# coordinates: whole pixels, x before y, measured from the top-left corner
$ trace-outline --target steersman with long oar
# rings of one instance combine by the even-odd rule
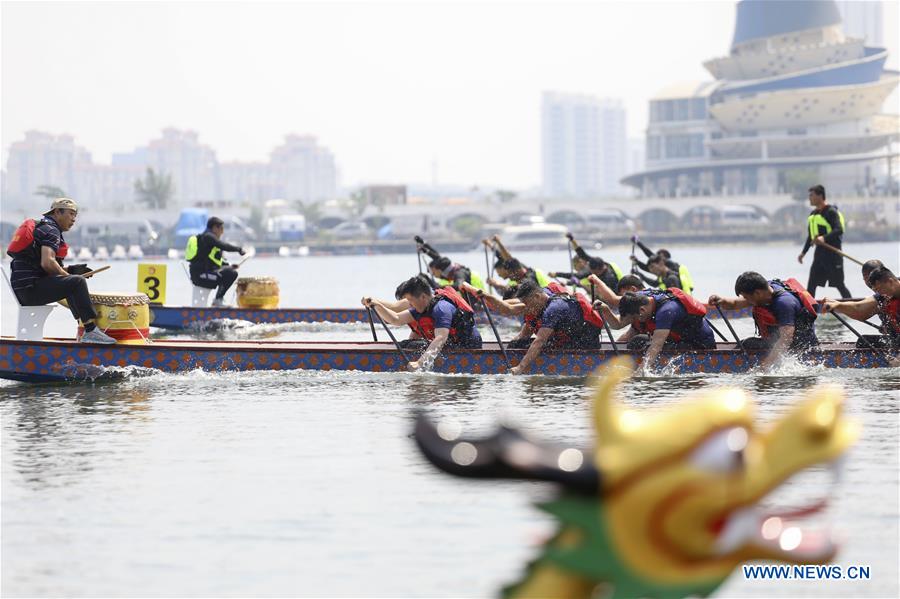
[[[802,263],[805,255],[812,246],[816,245],[813,262],[810,270],[808,283],[806,289],[814,297],[818,286],[831,286],[837,289],[843,298],[850,298],[851,294],[844,281],[843,254],[834,250],[841,250],[842,238],[845,226],[844,218],[835,205],[828,204],[825,189],[822,185],[815,185],[808,190],[809,203],[813,208],[807,220],[807,237],[803,249],[798,257],[798,262]]]

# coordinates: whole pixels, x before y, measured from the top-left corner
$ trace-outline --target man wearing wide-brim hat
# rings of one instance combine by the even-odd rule
[[[81,274],[89,272],[85,265],[74,265],[68,269],[61,266],[69,250],[62,233],[70,230],[76,222],[78,207],[75,201],[69,198],[57,198],[41,219],[25,221],[16,232],[7,252],[12,258],[12,268],[11,282],[13,290],[21,304],[27,306],[45,305],[65,298],[76,319],[81,321],[85,331],[80,341],[87,343],[113,344],[115,340],[96,327],[97,315],[92,305],[86,278]]]

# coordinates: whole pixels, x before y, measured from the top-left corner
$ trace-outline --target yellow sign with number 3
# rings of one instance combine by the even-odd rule
[[[148,264],[142,263],[138,265],[138,277],[137,288],[139,292],[145,293],[148,297],[151,303],[160,304],[165,303],[166,289],[166,279],[167,265],[163,264]]]

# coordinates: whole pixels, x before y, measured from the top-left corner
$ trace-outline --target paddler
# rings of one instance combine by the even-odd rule
[[[617,341],[627,341],[629,349],[639,350],[646,349],[644,364],[647,369],[655,367],[658,355],[664,349],[712,349],[716,347],[713,331],[705,319],[706,306],[676,286],[665,291],[652,289],[636,292],[625,292],[618,301],[618,317],[606,305],[600,309],[611,328],[619,329],[630,324],[631,328]]]
[[[209,289],[217,289],[215,297],[212,303],[213,307],[224,307],[224,295],[238,277],[238,265],[229,265],[223,256],[223,252],[238,252],[242,257],[245,253],[242,247],[230,244],[221,240],[224,233],[224,220],[214,216],[208,219],[206,228],[201,234],[192,236],[188,240],[185,252],[185,258],[190,264],[189,270],[192,283],[197,286]]]
[[[495,251],[497,255],[505,260],[506,269],[510,279],[518,284],[527,278],[531,278],[535,280],[539,286],[546,287],[551,283],[551,279],[542,270],[526,266],[512,256],[502,243],[499,235],[493,235],[491,239],[495,247]]]
[[[644,286],[641,278],[636,275],[631,274],[627,274],[620,279],[615,290],[611,288],[598,277],[591,275],[588,280],[593,287],[593,291],[594,297],[615,308],[618,307],[622,295],[628,292],[637,292],[643,290]]]
[[[407,303],[409,307],[399,312],[390,308],[391,303],[365,296],[362,300],[364,306],[373,308],[385,323],[395,326],[407,325],[420,337],[430,343],[420,359],[409,363],[409,370],[417,370],[425,366],[430,366],[445,345],[450,348],[481,349],[482,340],[475,324],[473,309],[453,287],[443,287],[433,292],[431,286],[419,276],[415,276],[400,284],[396,289],[395,296],[398,301]]]
[[[486,290],[483,280],[477,272],[464,265],[452,261],[447,257],[443,256],[419,236],[415,236],[418,251],[427,255],[431,260],[428,265],[430,271],[438,285],[445,286],[452,286],[458,289],[462,283],[468,283],[476,288]]]
[[[742,342],[744,347],[751,349],[770,348],[769,353],[760,365],[764,368],[770,367],[786,353],[800,353],[818,345],[814,324],[818,314],[817,302],[796,279],[790,278],[783,281],[778,279],[768,280],[757,272],[748,271],[740,274],[735,283],[735,293],[741,297],[727,298],[712,294],[708,299],[708,304],[728,309],[740,309],[753,306],[753,316],[760,337],[747,339]]]
[[[866,285],[875,292],[874,295],[855,301],[839,301],[826,299],[823,304],[823,311],[840,313],[860,321],[865,321],[877,314],[881,321],[881,335],[863,335],[864,339],[857,342],[857,347],[866,347],[870,346],[895,349],[900,349],[900,280],[878,260],[872,260],[863,265],[863,275]]]
[[[690,292],[678,273],[678,271],[672,269],[664,256],[660,254],[656,254],[648,259],[647,264],[648,270],[657,276],[656,285],[658,289],[663,290],[671,288],[677,288],[690,294]]]
[[[688,293],[693,293],[694,285],[690,272],[686,266],[673,260],[670,252],[666,249],[662,248],[655,252],[648,247],[635,235],[631,237],[631,241],[640,248],[647,258],[651,258],[658,254],[664,258],[669,269],[677,274],[682,283],[681,288]],[[648,263],[641,263],[634,254],[630,256],[632,264],[647,272],[652,272]],[[655,283],[652,279],[640,275],[649,285],[658,285],[663,282],[657,279]]]
[[[84,343],[103,344],[113,344],[117,341],[96,326],[97,315],[92,303],[86,279],[83,275],[91,272],[85,264],[75,265],[64,268],[62,264],[68,252],[68,246],[63,237],[63,232],[70,231],[77,219],[78,207],[75,201],[69,198],[58,198],[53,201],[49,210],[43,214],[41,219],[28,219],[17,229],[6,253],[12,258],[11,269],[11,286],[20,304],[24,306],[42,306],[65,299],[75,319],[81,322],[84,332],[80,340]]]
[[[586,272],[583,276],[579,276],[575,273],[555,273],[555,276],[563,277],[564,275],[576,276],[581,286],[590,292],[590,285],[587,279],[591,275],[598,277],[611,289],[616,289],[618,285],[619,280],[623,277],[623,273],[617,264],[613,262],[605,260],[599,257],[589,255],[577,242],[571,233],[567,233],[566,235],[572,245],[576,255],[572,262],[577,264],[575,267],[578,271],[577,261],[587,266]],[[550,276],[554,276],[553,272]]]
[[[525,325],[511,343],[528,341],[534,333],[534,339],[529,342],[527,352],[518,365],[508,371],[513,374],[524,374],[546,346],[555,349],[595,349],[600,347],[599,335],[603,325],[603,321],[599,314],[592,308],[589,301],[583,294],[569,295],[561,285],[554,283],[544,289],[534,280],[525,280],[517,285],[516,294],[517,306],[522,306],[514,311],[525,316]],[[490,296],[482,296],[489,305],[501,312],[507,313],[509,306],[506,302]]]

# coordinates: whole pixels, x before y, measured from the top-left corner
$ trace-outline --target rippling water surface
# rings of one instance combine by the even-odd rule
[[[589,445],[592,435],[585,382],[578,378],[298,372],[136,375],[116,383],[37,387],[1,382],[2,450],[2,594],[6,596],[305,595],[364,595],[487,596],[517,578],[552,523],[529,505],[549,489],[537,483],[460,481],[436,473],[420,458],[410,438],[412,411],[418,407],[482,433],[503,417],[545,439]],[[666,406],[700,389],[730,385],[744,387],[758,399],[760,418],[769,422],[788,410],[804,391],[822,382],[845,385],[848,412],[865,426],[830,510],[830,519],[846,540],[837,564],[872,566],[870,581],[754,582],[735,574],[718,593],[723,596],[898,596],[898,407],[900,376],[898,369],[839,371],[788,364],[770,374],[677,376],[633,379],[622,388],[624,401],[640,407]],[[254,259],[245,265],[245,274],[278,276],[285,306],[353,306],[364,293],[390,297],[397,282],[416,268],[414,256]],[[807,278],[792,246],[764,246],[751,248],[679,248],[675,255],[691,267],[701,295],[730,290],[736,273],[752,267],[772,276]],[[362,339],[369,336],[368,325],[293,325],[244,329],[228,335],[309,339]],[[135,264],[116,263],[91,286],[97,291],[134,290]],[[810,476],[788,483],[788,498],[821,496],[821,477]],[[896,245],[874,244],[852,248],[864,258],[881,257],[896,267]],[[185,299],[188,289],[178,263],[170,263],[169,303]],[[526,259],[549,270],[565,268],[564,254],[524,254]],[[48,325],[48,334],[72,335],[73,324],[60,309]],[[824,318],[819,327],[823,339],[850,339],[838,323]],[[9,334],[14,317],[4,288],[2,318],[4,334]],[[856,268],[847,275],[853,293],[864,293]],[[460,257],[483,271],[483,254],[471,253]],[[624,265],[626,249],[616,248],[604,254]],[[744,335],[752,331],[750,322],[735,323]]]

